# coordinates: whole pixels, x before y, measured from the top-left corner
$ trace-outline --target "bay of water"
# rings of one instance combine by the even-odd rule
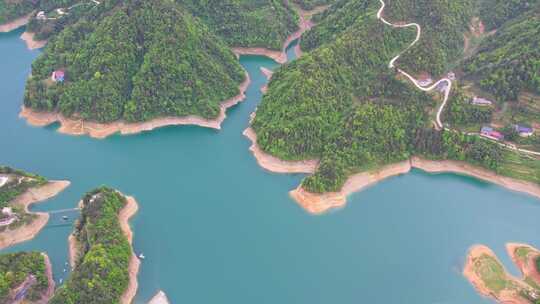
[[[466,253],[471,245],[479,243],[491,246],[509,269],[518,274],[505,252],[504,243],[514,241],[540,246],[540,205],[537,199],[470,178],[449,174],[429,175],[420,171],[389,179],[351,197],[347,207],[321,216],[310,216],[288,197],[288,191],[296,187],[303,176],[268,173],[258,166],[248,149],[250,144],[242,133],[261,98],[260,88],[266,81],[259,67],[276,68],[277,64],[264,57],[244,56],[239,60],[253,78],[245,102],[230,110],[221,131],[192,127],[169,127],[134,136],[115,136],[102,140],[63,135],[56,132],[57,126],[38,128],[28,126],[18,115],[31,62],[39,55],[39,51],[28,51],[20,38],[20,30],[0,36],[0,163],[43,175],[51,179],[68,179],[73,184],[57,197],[36,206],[34,210],[56,210],[75,207],[84,192],[105,184],[136,197],[141,208],[132,221],[135,252],[146,254],[138,277],[139,287],[135,303],[144,303],[159,289],[164,289],[172,303],[322,303],[406,303],[417,304],[440,303],[491,303],[478,295],[461,273]],[[67,237],[73,227],[60,221],[61,213],[52,217],[47,227],[33,240],[2,251],[38,250],[47,252],[53,261],[55,280],[65,279],[64,264],[67,260]]]

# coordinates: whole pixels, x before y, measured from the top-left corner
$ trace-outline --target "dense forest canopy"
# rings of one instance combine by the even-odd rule
[[[539,2],[538,0],[481,0],[480,3],[480,8],[479,13],[487,31],[490,31],[498,28],[506,22],[516,17],[529,10]]]
[[[38,252],[19,252],[17,253],[0,254],[0,303],[14,303],[10,297],[10,292],[21,285],[26,280],[32,276],[35,278],[35,282],[28,290],[25,297],[25,300],[30,301],[36,301],[41,299],[44,292],[48,289],[49,283],[46,272],[45,256]]]
[[[283,43],[289,35],[298,29],[298,17],[292,6],[281,0],[209,0],[205,1],[193,0],[176,0],[190,10],[194,15],[199,17],[231,46],[248,47],[264,47],[277,50],[281,50]]]
[[[347,176],[354,172],[383,164],[406,159],[410,156],[410,144],[417,128],[421,128],[428,123],[426,109],[434,104],[430,97],[396,79],[393,71],[387,68],[388,61],[414,38],[413,30],[398,30],[384,25],[375,18],[378,2],[372,1],[360,16],[332,42],[312,51],[297,61],[283,67],[274,76],[259,108],[253,126],[258,135],[258,142],[262,149],[283,159],[293,160],[320,158],[321,164],[316,174],[304,181],[304,186],[315,192],[335,191],[340,188]],[[365,1],[359,0],[359,5],[364,5]]]
[[[312,192],[338,191],[350,174],[407,159],[414,154],[433,159],[448,159],[466,161],[509,176],[540,182],[539,162],[516,157],[496,144],[477,137],[453,131],[441,131],[433,128],[431,122],[436,98],[440,100],[440,94],[423,94],[408,81],[399,78],[395,70],[388,69],[388,61],[412,42],[416,33],[411,29],[395,29],[377,20],[375,15],[380,6],[380,1],[358,0],[340,0],[315,19],[320,23],[303,38],[302,44],[309,52],[297,61],[284,66],[275,73],[252,126],[258,136],[258,143],[264,151],[280,158],[290,160],[320,159],[320,164],[315,174],[302,181],[305,189]],[[386,19],[420,22],[425,29],[420,43],[403,56],[397,65],[407,71],[416,72],[426,71],[437,74],[445,71],[448,64],[460,58],[463,47],[463,35],[474,12],[474,1],[389,1]],[[453,123],[488,122],[492,114],[490,109],[472,109],[468,98],[457,90],[453,94],[445,116]],[[514,170],[518,167],[526,170]]]
[[[85,17],[65,29],[51,40],[44,52],[32,65],[32,77],[28,80],[25,97],[25,106],[41,111],[58,111],[69,117],[77,115],[84,119],[108,122],[123,119],[130,121],[141,121],[163,116],[176,116],[197,115],[207,118],[217,118],[220,103],[238,94],[238,86],[244,79],[245,75],[234,55],[222,41],[180,6],[167,0],[147,1],[133,0],[113,7],[107,14],[101,14],[99,21]],[[65,70],[65,81],[54,83],[49,79],[54,70]]]
[[[540,2],[520,16],[503,24],[495,34],[485,39],[480,46],[476,54],[465,63],[464,72],[471,77],[485,90],[491,93],[501,102],[509,100],[516,100],[522,91],[529,91],[540,95]]]
[[[77,241],[79,255],[74,269],[66,283],[59,288],[49,303],[54,304],[74,304],[78,303],[93,304],[102,304],[119,303],[120,297],[127,288],[129,280],[128,266],[132,250],[126,237],[121,230],[118,218],[119,211],[126,205],[126,199],[118,192],[110,188],[102,187],[88,193],[84,196],[81,216],[76,225],[74,233]]]

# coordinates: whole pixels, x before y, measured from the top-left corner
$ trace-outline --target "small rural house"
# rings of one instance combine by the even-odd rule
[[[486,137],[494,139],[499,141],[504,139],[504,135],[490,127],[484,126],[486,127],[482,127],[481,131],[481,135]]]
[[[528,137],[533,135],[534,134],[534,130],[533,128],[520,125],[515,125],[515,129],[519,136],[524,137]]]
[[[484,106],[488,106],[493,104],[493,102],[489,100],[483,98],[477,97],[476,96],[472,99],[471,104],[475,105]]]
[[[51,78],[54,82],[64,82],[65,78],[65,71],[63,70],[57,70],[53,72]]]

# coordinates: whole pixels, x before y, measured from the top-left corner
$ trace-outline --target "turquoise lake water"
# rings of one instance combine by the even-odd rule
[[[135,234],[134,249],[145,254],[139,275],[139,287],[136,303],[144,303],[159,289],[164,289],[172,303],[311,303],[382,303],[406,303],[417,304],[440,303],[492,303],[478,295],[460,272],[469,246],[479,243],[491,246],[512,273],[518,274],[505,252],[504,243],[511,241],[524,242],[540,248],[540,205],[537,199],[470,178],[450,174],[430,175],[417,170],[407,175],[389,179],[351,197],[347,207],[321,216],[310,216],[288,197],[288,191],[296,187],[303,176],[268,173],[259,167],[248,149],[250,143],[241,133],[248,125],[249,115],[261,100],[260,87],[267,81],[258,69],[278,67],[272,60],[255,56],[244,56],[240,60],[253,79],[244,103],[230,110],[222,131],[191,127],[169,127],[134,136],[115,136],[102,140],[63,135],[56,132],[57,126],[34,129],[18,118],[26,78],[39,51],[28,51],[19,37],[20,31],[0,35],[0,163],[41,174],[51,179],[69,179],[73,184],[59,196],[37,206],[34,210],[56,210],[75,207],[83,193],[105,183],[137,198],[141,209],[131,222]],[[64,264],[67,260],[67,236],[73,228],[61,221],[58,213],[35,239],[3,251],[35,250],[46,251],[53,261],[55,280],[65,279]]]

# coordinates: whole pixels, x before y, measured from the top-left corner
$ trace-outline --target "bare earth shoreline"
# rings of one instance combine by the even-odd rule
[[[31,50],[43,48],[47,43],[47,40],[34,40],[34,38],[35,34],[30,32],[25,31],[20,37],[26,44],[28,49]]]
[[[25,16],[16,19],[4,24],[0,25],[0,33],[6,33],[17,29],[21,27],[26,25],[30,20],[33,15],[33,12]]]
[[[241,102],[245,99],[245,93],[251,81],[249,75],[245,72],[246,77],[243,83],[239,86],[240,94],[221,103],[219,116],[215,119],[207,119],[197,116],[192,115],[183,117],[171,117],[157,118],[149,121],[137,123],[128,123],[124,121],[118,121],[105,124],[77,119],[68,118],[56,112],[38,112],[22,106],[19,117],[26,119],[31,126],[43,127],[59,121],[61,125],[58,132],[71,135],[88,135],[94,138],[102,139],[119,132],[123,135],[134,134],[152,130],[161,127],[177,125],[195,125],[219,130],[226,117],[226,110],[231,107]]]
[[[432,174],[445,173],[452,173],[470,176],[501,186],[514,191],[526,193],[540,199],[540,186],[536,184],[498,175],[491,171],[462,162],[449,160],[439,161],[428,160],[413,156],[410,160],[388,165],[373,171],[360,173],[350,176],[339,192],[317,194],[308,192],[300,186],[296,189],[290,192],[291,197],[306,210],[313,214],[321,214],[333,208],[339,208],[346,205],[347,196],[351,194],[362,190],[387,178],[409,173],[413,167]],[[318,160],[312,160],[297,162],[283,161],[262,151],[257,144],[257,137],[253,129],[249,128],[244,131],[244,135],[252,142],[250,149],[261,167],[269,171],[277,173],[303,173],[312,174],[317,170]]]
[[[44,212],[29,212],[28,209],[30,205],[47,200],[57,195],[70,185],[70,181],[51,181],[43,186],[29,189],[24,193],[17,197],[12,203],[23,207],[26,212],[39,216],[29,225],[25,225],[14,230],[7,230],[1,233],[0,234],[0,250],[11,246],[21,242],[27,241],[34,238],[43,228],[47,223],[49,218],[49,214]]]
[[[137,277],[140,266],[140,261],[133,251],[132,248],[132,256],[131,256],[128,268],[129,276],[129,283],[127,288],[120,299],[120,303],[125,304],[131,304],[137,292],[138,284]],[[126,200],[126,206],[119,212],[118,218],[120,226],[130,245],[132,246],[133,238],[133,233],[129,224],[129,220],[138,210],[138,205],[136,200],[130,196],[125,196]],[[74,269],[78,253],[78,247],[76,239],[72,233],[68,238],[69,250],[69,261],[72,268]],[[78,203],[81,208],[82,201]]]

